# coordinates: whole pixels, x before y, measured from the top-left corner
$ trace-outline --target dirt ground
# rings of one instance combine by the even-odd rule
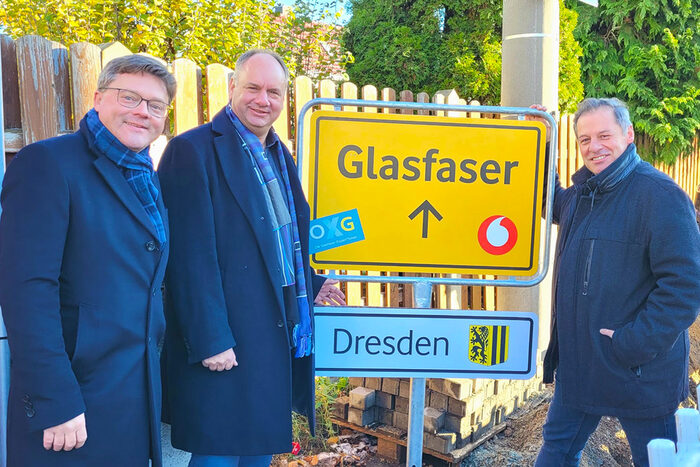
[[[532,466],[542,443],[541,431],[552,395],[551,390],[533,398],[506,421],[507,429],[472,452],[463,462],[463,467],[502,466]],[[624,467],[632,466],[631,454],[620,424],[615,418],[603,417],[596,431],[589,440],[582,454],[581,467],[617,466]],[[700,382],[700,322],[696,322],[690,329],[690,388],[691,396],[683,405],[687,407],[697,407],[696,385]]]

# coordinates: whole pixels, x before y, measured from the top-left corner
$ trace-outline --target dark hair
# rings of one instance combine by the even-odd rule
[[[578,107],[574,116],[573,125],[576,136],[578,136],[577,123],[581,115],[595,110],[601,107],[607,107],[613,110],[618,125],[625,131],[632,125],[629,114],[628,108],[624,102],[616,98],[587,98],[578,104]]]
[[[135,54],[115,58],[109,61],[106,66],[102,69],[98,79],[98,89],[103,89],[108,87],[120,74],[131,74],[148,73],[160,79],[165,85],[168,94],[169,104],[173,99],[176,92],[176,81],[174,76],[167,70],[166,66],[154,58]]]

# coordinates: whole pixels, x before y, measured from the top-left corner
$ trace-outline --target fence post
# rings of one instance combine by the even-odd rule
[[[682,408],[677,410],[675,416],[677,435],[677,443],[666,439],[655,439],[650,441],[647,446],[648,453],[649,457],[650,467],[696,467],[700,466],[700,413],[698,410],[689,408]]]

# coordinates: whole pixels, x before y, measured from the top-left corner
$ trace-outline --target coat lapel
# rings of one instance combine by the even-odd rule
[[[105,156],[98,156],[94,163],[95,167],[118,198],[137,220],[157,239],[158,235],[152,222],[134,192],[117,166]]]
[[[265,263],[270,280],[275,287],[277,299],[281,309],[284,310],[280,284],[280,265],[276,253],[276,241],[270,225],[269,215],[261,186],[256,177],[248,154],[244,152],[234,127],[223,109],[212,119],[212,128],[214,132],[214,143],[216,154],[228,187],[244,213],[253,231]]]

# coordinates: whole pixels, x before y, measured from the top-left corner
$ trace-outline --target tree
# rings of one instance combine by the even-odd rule
[[[691,153],[693,141],[700,127],[700,42],[698,38],[700,22],[700,4],[695,0],[606,0],[596,9],[579,5],[572,0],[568,0],[579,13],[579,23],[574,33],[584,52],[583,68],[586,96],[617,96],[628,103],[636,132],[640,154],[647,159],[673,163],[677,157]]]
[[[182,57],[191,59],[201,66],[218,62],[232,67],[237,57],[244,51],[253,47],[267,47],[277,51],[285,58],[293,75],[304,72],[304,62],[296,54],[310,54],[318,52],[317,44],[332,42],[334,31],[327,23],[319,22],[310,25],[305,23],[312,15],[327,15],[325,8],[311,6],[309,1],[299,0],[294,8],[283,12],[276,8],[273,0],[27,0],[3,0],[0,4],[0,23],[13,38],[33,33],[67,45],[77,42],[105,43],[118,40],[133,52],[145,52],[169,61]],[[318,78],[327,77],[323,66],[336,64],[342,69],[346,57],[340,50],[324,50],[323,59],[313,63],[321,63]],[[329,8],[336,2],[327,2],[324,6]]]
[[[350,9],[353,15],[344,34],[344,46],[355,56],[355,62],[347,66],[350,79],[360,85],[366,84],[433,93],[440,89],[455,88],[460,96],[468,100],[477,99],[486,104],[498,104],[500,100],[501,70],[502,0],[453,0],[449,2],[442,0],[350,0]],[[562,58],[560,62],[560,89],[564,90],[560,104],[561,110],[569,110],[582,96],[579,59],[581,52],[572,36],[577,14],[565,8],[561,1],[562,16],[561,37]]]

